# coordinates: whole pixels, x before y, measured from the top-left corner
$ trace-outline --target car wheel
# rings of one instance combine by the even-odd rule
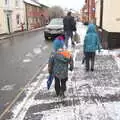
[[[44,35],[45,40],[48,40],[48,37],[45,32]]]
[[[45,40],[48,40],[48,37],[46,36],[44,36]]]

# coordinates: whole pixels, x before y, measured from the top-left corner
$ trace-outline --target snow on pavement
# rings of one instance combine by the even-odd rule
[[[26,98],[15,106],[12,110],[13,115],[11,119],[9,120],[63,120],[61,119],[68,120],[120,120],[120,80],[120,70],[117,65],[114,59],[115,58],[111,56],[112,54],[108,51],[103,50],[103,52],[97,55],[96,62],[95,66],[96,68],[94,72],[90,72],[86,73],[84,69],[84,65],[81,64],[82,56],[80,49],[80,46],[77,46],[79,49],[75,49],[74,54],[75,60],[75,68],[73,72],[69,72],[69,79],[67,83],[67,90],[65,94],[67,98],[63,99],[55,97],[54,98],[55,93],[54,88],[54,81],[49,91],[47,90],[46,83],[48,74],[46,68],[44,69],[44,73],[42,77],[38,76],[35,84],[32,84],[26,88]],[[81,28],[85,27],[81,25],[80,28]],[[82,34],[83,31],[80,29]],[[43,81],[39,83],[38,81]],[[84,32],[85,34],[85,29]]]
[[[73,56],[80,57],[76,59],[75,69],[73,73],[69,72],[70,76],[70,77],[67,83],[67,92],[65,93],[66,97],[65,99],[57,98],[53,97],[55,93],[54,88],[54,82],[52,85],[49,91],[47,90],[46,86],[47,76],[47,72],[43,79],[39,89],[38,90],[34,90],[33,93],[35,93],[34,97],[30,98],[27,103],[24,107],[26,111],[22,111],[18,117],[17,116],[17,120],[29,120],[29,119],[36,120],[36,119],[43,120],[62,120],[60,119],[69,120],[77,120],[81,119],[86,120],[119,120],[120,118],[119,112],[120,108],[120,97],[119,99],[120,93],[120,88],[119,84],[120,72],[116,65],[114,65],[115,63],[114,59],[112,57],[106,56],[98,56],[99,59],[97,59],[96,67],[96,71],[92,73],[91,72],[87,73],[85,73],[84,68],[81,63],[81,57],[78,56],[79,54],[77,49],[76,55]],[[101,65],[101,61],[105,61],[106,59],[106,62]],[[105,69],[106,67],[111,69],[106,69]],[[113,74],[111,70],[114,70]],[[111,79],[109,79],[109,76],[111,76]],[[103,65],[103,67],[99,67]],[[111,66],[108,65],[111,64]],[[116,81],[113,80],[116,79]],[[11,119],[14,120],[16,119]],[[22,119],[21,118],[22,115]]]

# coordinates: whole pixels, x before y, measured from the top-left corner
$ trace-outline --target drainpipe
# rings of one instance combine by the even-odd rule
[[[11,33],[10,28],[10,19],[8,13],[7,16],[7,23],[9,35]]]
[[[28,13],[27,8],[27,4],[25,2],[25,6],[26,16],[26,20],[27,30],[28,32],[28,18],[27,11]]]
[[[100,3],[100,27],[102,30],[103,24],[103,0],[101,0]]]
[[[100,27],[99,31],[101,39],[101,42],[105,49],[106,47],[106,41],[104,41],[103,36],[103,29],[102,31],[103,25],[103,3],[104,5],[103,0],[100,0],[100,24],[99,29]]]
[[[89,22],[89,0],[88,1],[88,24]]]

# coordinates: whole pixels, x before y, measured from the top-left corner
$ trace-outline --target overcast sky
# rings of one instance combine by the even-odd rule
[[[81,8],[84,4],[84,0],[39,0],[39,2],[43,3],[50,6],[58,5],[62,7],[62,8],[66,8],[71,9],[71,8],[75,10],[80,10]]]

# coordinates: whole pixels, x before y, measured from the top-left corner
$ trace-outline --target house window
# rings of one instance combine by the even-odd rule
[[[16,6],[17,8],[19,4],[19,0],[16,0],[15,2]]]
[[[5,0],[5,5],[9,4],[8,3],[8,0]]]
[[[20,15],[18,15],[20,14],[16,15],[16,20],[17,24],[20,24]]]

